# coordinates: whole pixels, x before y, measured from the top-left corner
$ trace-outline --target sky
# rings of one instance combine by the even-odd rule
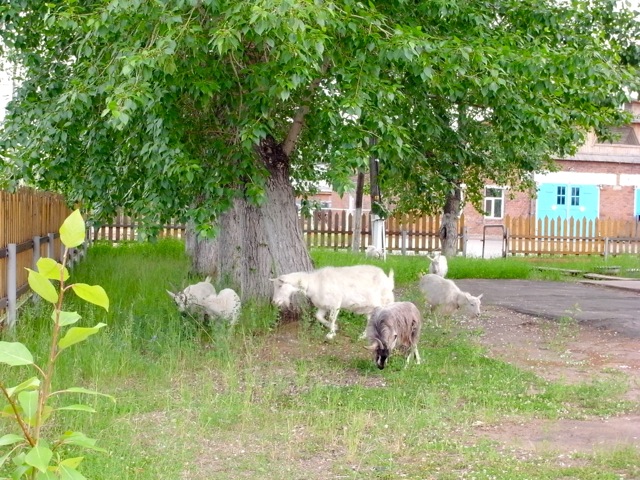
[[[7,71],[5,72],[0,66],[0,122],[3,120],[5,112],[5,107],[11,96],[12,88],[12,84]]]

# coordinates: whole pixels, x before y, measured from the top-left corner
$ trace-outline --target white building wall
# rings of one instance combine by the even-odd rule
[[[617,175],[615,174],[596,173],[559,171],[542,174],[535,174],[534,178],[537,184],[545,183],[554,183],[578,185],[604,185],[613,186],[617,185]]]

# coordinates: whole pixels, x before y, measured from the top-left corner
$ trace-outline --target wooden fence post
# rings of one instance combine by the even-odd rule
[[[33,246],[32,265],[32,269],[35,270],[37,269],[37,263],[40,258],[41,253],[41,241],[40,236],[34,236],[33,239]]]
[[[17,318],[17,246],[14,242],[7,245],[8,251],[7,287],[8,300],[7,317],[7,323],[10,330],[14,328]]]
[[[52,233],[48,233],[47,236],[48,236],[47,257],[50,258],[55,259],[54,254],[55,256],[55,235]]]

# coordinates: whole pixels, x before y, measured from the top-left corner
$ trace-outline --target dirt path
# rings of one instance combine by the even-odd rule
[[[599,329],[570,320],[562,322],[522,314],[499,306],[487,306],[481,319],[461,321],[462,327],[483,332],[477,341],[488,348],[489,355],[534,372],[545,379],[570,383],[579,383],[608,378],[626,379],[629,387],[624,399],[640,402],[640,339],[627,337],[605,329]],[[503,443],[506,448],[517,448],[525,451],[591,452],[603,448],[610,449],[617,446],[630,445],[640,447],[640,411],[633,415],[581,421],[574,420],[544,421],[486,426],[477,425],[477,436],[485,436]]]

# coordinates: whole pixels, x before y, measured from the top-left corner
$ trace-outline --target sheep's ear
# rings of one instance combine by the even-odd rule
[[[277,281],[277,278],[270,278],[269,281],[273,282]]]
[[[477,298],[480,300],[483,296],[483,294],[480,294]]]
[[[165,291],[169,294],[170,297],[175,299],[176,294],[175,294],[168,290]]]

